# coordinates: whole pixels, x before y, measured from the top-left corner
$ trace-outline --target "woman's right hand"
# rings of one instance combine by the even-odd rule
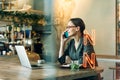
[[[64,50],[66,43],[68,39],[69,38],[65,38],[64,35],[64,34],[66,31],[65,31],[61,33],[61,38],[60,47],[59,54],[59,58],[64,54]]]
[[[62,32],[61,35],[60,47],[59,54],[59,59],[62,55],[63,57],[64,51],[64,49],[66,40],[64,36],[64,32]]]
[[[61,33],[61,43],[65,43],[68,39],[69,38],[65,38],[64,33],[67,31],[65,31]]]

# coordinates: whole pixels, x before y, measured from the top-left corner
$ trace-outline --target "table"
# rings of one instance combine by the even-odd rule
[[[116,70],[120,70],[120,67],[115,66],[112,66],[108,68],[112,70],[113,70],[113,80],[116,80],[114,79],[118,77],[115,77],[114,72],[115,74],[115,70],[118,71]],[[116,72],[116,74],[117,74],[117,73]]]
[[[92,76],[98,75],[96,74],[103,72],[103,69],[99,67],[95,67],[97,68],[95,70],[89,69],[80,69],[80,71],[73,72],[75,71],[70,71],[70,69],[64,69],[56,66],[52,66],[50,65],[46,66],[42,69],[38,69],[32,70],[28,68],[22,67],[20,64],[18,57],[16,55],[14,56],[0,56],[0,80],[44,80],[42,79],[51,80],[72,80],[78,78],[82,78]]]

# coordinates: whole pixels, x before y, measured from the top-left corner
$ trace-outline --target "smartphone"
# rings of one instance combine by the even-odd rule
[[[65,31],[63,36],[66,38],[68,38],[69,37],[68,32],[67,30],[66,33]]]

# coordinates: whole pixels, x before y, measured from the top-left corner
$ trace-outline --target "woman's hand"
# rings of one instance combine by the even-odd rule
[[[59,57],[61,57],[64,53],[64,49],[67,42],[70,38],[71,37],[66,38],[64,37],[64,33],[68,30],[65,30],[65,31],[61,33],[61,40],[60,44]]]
[[[66,42],[66,41],[69,39],[64,37],[64,33],[65,31],[61,33],[61,38],[60,47],[59,54],[59,58],[64,54],[64,50]]]
[[[70,37],[67,38],[64,36],[66,31],[65,31],[61,33],[61,42],[62,44],[66,42],[69,38]]]

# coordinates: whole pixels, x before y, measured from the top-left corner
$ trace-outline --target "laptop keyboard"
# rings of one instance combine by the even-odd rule
[[[33,67],[40,67],[40,65],[30,65]]]

